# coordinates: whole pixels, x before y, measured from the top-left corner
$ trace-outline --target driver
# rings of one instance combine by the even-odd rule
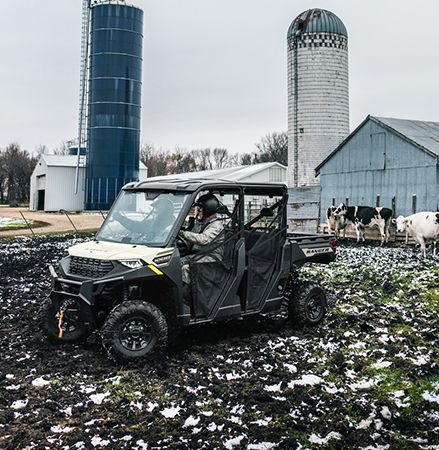
[[[216,216],[220,206],[220,203],[214,194],[205,194],[200,197],[194,206],[199,208],[196,214],[196,219],[198,219],[198,226],[194,227],[191,231],[180,231],[179,234],[189,245],[191,253],[196,253],[201,250],[215,239],[220,234],[224,227],[223,221]],[[189,286],[191,281],[190,276],[189,261],[192,256],[186,256],[182,258],[182,267],[183,293],[186,300],[190,299],[190,291]],[[207,254],[198,260],[198,262],[213,262],[222,259],[222,246],[216,247],[208,256]]]
[[[172,201],[166,198],[159,196],[151,205],[152,207],[151,212],[143,219],[139,221],[128,218],[117,211],[113,214],[113,218],[123,225],[124,227],[137,233],[145,234],[149,234],[152,236],[157,236],[162,234],[164,230],[174,223],[175,217],[173,213],[174,207]]]

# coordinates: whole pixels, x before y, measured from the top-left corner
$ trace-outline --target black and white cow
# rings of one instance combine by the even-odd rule
[[[344,216],[335,216],[334,211],[336,210],[336,206],[329,206],[327,210],[327,215],[326,213],[327,220],[328,234],[334,234],[337,239],[340,237],[340,231],[343,230],[343,237],[345,237],[345,234],[347,223]]]
[[[346,206],[343,202],[340,205],[336,207],[333,213],[336,217],[343,218],[344,222],[352,224],[357,234],[357,242],[361,240],[365,242],[365,228],[378,227],[381,235],[381,246],[386,242],[387,244],[390,234],[390,227],[392,216],[392,209],[381,207],[355,206]]]

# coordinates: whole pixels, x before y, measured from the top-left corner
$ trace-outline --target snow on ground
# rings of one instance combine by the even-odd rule
[[[439,342],[438,338],[439,280],[439,259],[422,259],[413,249],[345,246],[338,248],[338,260],[329,266],[304,267],[301,277],[322,281],[330,295],[330,311],[322,324],[314,328],[297,329],[290,325],[284,313],[194,328],[185,332],[179,342],[163,354],[154,356],[145,362],[121,367],[107,360],[100,347],[98,334],[79,346],[49,346],[40,336],[36,318],[39,305],[49,289],[48,266],[65,254],[67,248],[81,240],[58,237],[50,240],[22,238],[0,246],[0,355],[0,448],[55,448],[216,449],[409,448],[434,449],[439,445]]]
[[[0,216],[0,230],[4,228],[20,227],[24,227],[27,226],[25,220],[21,219],[2,216]],[[28,220],[28,223],[32,225],[34,223],[32,220]]]

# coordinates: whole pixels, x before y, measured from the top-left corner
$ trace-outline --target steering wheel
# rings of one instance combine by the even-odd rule
[[[179,235],[177,235],[176,238],[176,244],[182,256],[183,256],[189,253],[190,252],[190,248],[188,243]]]

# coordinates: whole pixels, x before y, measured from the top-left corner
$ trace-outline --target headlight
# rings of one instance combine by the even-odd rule
[[[160,256],[153,259],[153,263],[157,265],[161,265],[168,264],[170,261],[172,257],[172,254],[171,254],[164,256]]]
[[[135,269],[139,268],[143,266],[143,262],[141,260],[137,259],[135,260],[119,260],[119,263],[131,269]]]

